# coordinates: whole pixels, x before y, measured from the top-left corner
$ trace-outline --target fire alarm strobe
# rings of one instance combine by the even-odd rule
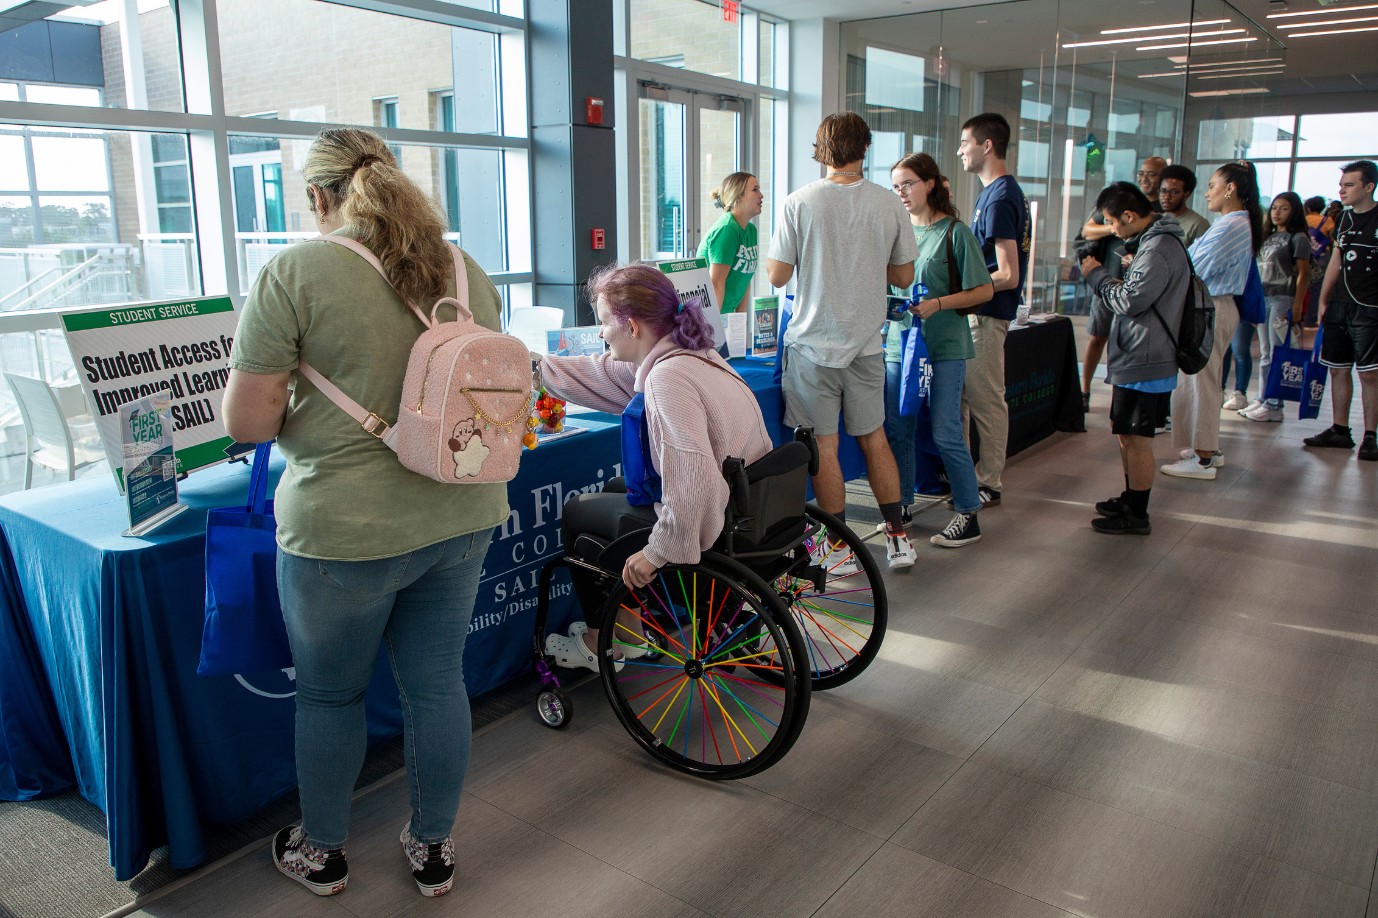
[[[593,228],[591,231],[591,245],[593,250],[604,250],[606,246],[605,232],[604,228]]]
[[[586,97],[586,120],[589,125],[601,125],[603,121],[604,99],[596,97]]]

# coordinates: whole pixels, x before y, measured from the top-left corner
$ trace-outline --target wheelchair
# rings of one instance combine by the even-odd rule
[[[550,728],[564,728],[574,712],[544,645],[551,579],[561,567],[593,575],[607,598],[589,624],[598,626],[599,677],[616,716],[643,750],[673,768],[710,779],[742,778],[766,770],[790,750],[806,721],[811,691],[837,686],[860,674],[875,656],[885,632],[886,598],[878,568],[861,540],[835,518],[805,503],[808,476],[817,473],[817,451],[810,430],[799,430],[794,440],[750,464],[728,458],[722,469],[731,490],[721,538],[695,565],[667,565],[645,589],[631,590],[620,580],[624,562],[647,543],[649,527],[609,541],[579,534],[564,556],[549,561],[541,572],[533,646],[541,688],[536,703],[538,717]]]

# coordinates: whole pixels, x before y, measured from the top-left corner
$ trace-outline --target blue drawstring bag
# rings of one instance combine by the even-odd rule
[[[784,340],[785,334],[792,317],[794,295],[786,295],[780,307],[777,324],[777,341],[776,360],[772,375],[773,381],[777,386],[781,385],[785,359],[785,349]]]
[[[1303,400],[1304,384],[1306,366],[1311,359],[1312,353],[1309,349],[1292,347],[1292,328],[1290,324],[1283,344],[1274,346],[1267,380],[1264,391],[1264,399],[1299,402]]]
[[[272,501],[267,498],[271,443],[258,444],[254,457],[246,505],[209,510],[207,520],[206,545],[206,604],[201,655],[197,673],[204,676],[257,672],[292,667],[292,658],[281,610],[276,579],[276,527]]]
[[[1309,360],[1305,366],[1303,381],[1303,391],[1299,411],[1299,419],[1315,419],[1319,417],[1321,405],[1329,372],[1328,368],[1320,362],[1322,343],[1322,329],[1318,329]]]
[[[932,376],[932,367],[920,323],[916,320],[912,326],[901,333],[902,365],[899,410],[900,416],[909,417],[918,415],[921,407],[928,399]]]

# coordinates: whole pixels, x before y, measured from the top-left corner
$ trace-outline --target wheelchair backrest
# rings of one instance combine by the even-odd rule
[[[781,446],[742,469],[740,462],[734,467],[731,459],[724,464],[724,473],[728,480],[732,495],[726,510],[724,537],[730,540],[730,554],[768,549],[778,543],[788,543],[803,532],[811,451],[804,442],[794,441]]]

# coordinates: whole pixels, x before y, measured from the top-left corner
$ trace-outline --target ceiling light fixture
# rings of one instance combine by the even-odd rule
[[[1330,35],[1350,34],[1354,33],[1378,31],[1378,26],[1328,30],[1300,33],[1289,33],[1288,37],[1293,38],[1310,37]],[[1321,25],[1320,22],[1315,25]]]
[[[1277,13],[1268,14],[1265,18],[1274,19],[1291,18],[1309,16],[1322,16],[1336,14],[1342,15],[1361,10],[1378,9],[1378,4],[1359,5],[1347,6],[1341,8],[1313,10],[1295,12]],[[1324,20],[1315,24],[1324,24]]]
[[[1237,88],[1217,90],[1208,90],[1189,92],[1189,96],[1198,98],[1205,97],[1213,97],[1239,95],[1266,94],[1270,93],[1269,89],[1261,87],[1249,87],[1245,88]]]
[[[1066,43],[1062,45],[1063,49],[1124,44],[1146,41],[1157,41],[1181,38],[1188,38],[1192,39],[1245,33],[1246,29],[1240,28],[1208,32],[1187,32],[1150,36],[1138,36],[1122,38]]]
[[[1248,37],[1244,38],[1222,39],[1207,41],[1195,41],[1157,45],[1147,45],[1134,48],[1139,52],[1180,48],[1189,48],[1194,49],[1200,47],[1230,44],[1254,42],[1260,40],[1256,37]]]
[[[1378,16],[1366,16],[1344,19],[1278,24],[1279,29],[1303,29],[1319,27],[1326,27],[1338,25],[1378,21]]]
[[[1208,26],[1215,25],[1229,24],[1232,19],[1221,19],[1192,22],[1185,22],[1152,26],[1130,27],[1101,30],[1101,35],[1124,34],[1132,32]]]
[[[1199,71],[1205,69],[1231,69],[1244,66],[1271,65],[1281,66],[1283,59],[1274,57],[1256,58],[1249,57],[1231,61],[1219,61],[1192,63],[1189,68],[1193,71]],[[1174,64],[1179,71],[1187,69],[1187,63],[1183,61]]]
[[[1256,78],[1280,75],[1284,72],[1283,68],[1272,68],[1253,72],[1220,72],[1205,74],[1192,74],[1193,78],[1203,80]]]

